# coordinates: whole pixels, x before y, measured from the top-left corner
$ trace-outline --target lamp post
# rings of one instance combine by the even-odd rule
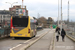
[[[69,25],[69,0],[68,1],[68,20],[67,23],[68,21],[67,28]]]
[[[12,6],[14,3],[18,3],[19,2],[13,2],[13,3],[7,2],[5,3],[9,3],[11,6],[12,9]],[[12,15],[12,10],[11,11],[11,17]]]
[[[68,1],[68,23],[69,21],[69,0]]]
[[[61,32],[62,30],[62,0],[61,1]]]
[[[59,0],[58,1],[58,27],[59,25]]]

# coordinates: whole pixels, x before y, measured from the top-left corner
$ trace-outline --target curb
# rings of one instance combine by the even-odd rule
[[[25,50],[29,47],[40,39],[48,33],[50,31],[43,33],[45,34],[40,34],[43,36],[41,36],[35,40],[26,45],[19,49],[20,50]],[[15,47],[8,49],[10,50],[16,50],[13,48]],[[19,45],[21,45],[20,43]]]
[[[10,37],[11,36],[2,36],[4,37],[0,37],[0,40],[3,39]],[[40,30],[39,30],[36,32],[44,30],[42,29]]]
[[[71,39],[71,40],[75,42],[75,39],[68,35],[66,35],[67,37]]]
[[[5,37],[0,37],[0,40],[3,39],[10,37],[8,36],[3,36]]]
[[[54,50],[55,42],[55,33],[54,33],[51,41],[49,50]]]
[[[54,32],[54,36],[53,45],[53,50],[55,50],[55,34]]]
[[[26,46],[25,46],[19,50],[25,50],[29,47],[40,39],[47,34],[50,30],[49,31],[45,33],[37,39],[32,42]]]

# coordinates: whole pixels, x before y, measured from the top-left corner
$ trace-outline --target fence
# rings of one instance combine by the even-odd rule
[[[0,37],[9,36],[10,32],[10,29],[8,28],[1,28],[0,31]]]
[[[66,31],[66,34],[70,36],[75,39],[75,25],[74,24],[70,24],[68,25],[63,25],[63,27]]]

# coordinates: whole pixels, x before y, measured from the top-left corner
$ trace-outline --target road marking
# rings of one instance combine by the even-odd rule
[[[43,35],[38,38],[27,45],[21,48],[20,50],[25,50],[30,46],[40,39],[49,32],[49,31],[43,34]]]
[[[23,44],[20,44],[15,47],[8,49],[11,50]]]
[[[25,46],[22,48],[21,49],[21,50],[25,48],[26,49],[27,48],[34,43],[40,39],[50,31],[48,31],[46,32],[36,36],[40,36],[39,38],[38,38],[29,44]],[[13,50],[13,49],[18,47],[23,44],[18,44],[18,45],[14,47],[9,49],[9,50]],[[30,41],[31,39],[24,42],[25,43],[26,43]],[[39,35],[43,35],[41,36]],[[32,39],[33,39],[33,38],[32,37]]]
[[[28,40],[23,43],[26,43],[30,41],[31,40]]]
[[[42,32],[42,34],[38,34],[37,36],[39,36],[43,34]],[[46,32],[45,31],[45,33],[46,33]]]
[[[23,44],[18,44],[18,45],[9,49],[9,50],[13,50],[13,49],[18,47]],[[32,39],[28,40],[22,43],[26,43],[30,41]],[[43,33],[39,35],[36,36],[39,36],[43,34]]]
[[[14,47],[9,49],[10,50],[14,49],[15,48],[20,46],[21,45],[23,44],[18,44],[18,45]],[[26,43],[31,40],[28,40],[23,43]]]
[[[49,50],[56,50],[54,49],[55,45],[55,32],[53,31],[52,30],[53,36],[50,42]]]

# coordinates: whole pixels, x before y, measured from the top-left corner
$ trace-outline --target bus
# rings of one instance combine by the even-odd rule
[[[27,16],[12,16],[11,18],[10,31],[10,37],[15,37],[13,38],[20,37],[31,37],[29,38],[34,37],[35,37],[37,33],[36,27],[37,25],[37,19],[36,21],[33,17]]]

